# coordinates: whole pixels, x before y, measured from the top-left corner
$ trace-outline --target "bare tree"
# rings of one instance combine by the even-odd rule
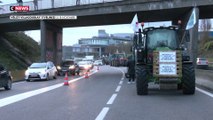
[[[23,6],[23,0],[17,0],[17,2],[19,6]]]
[[[202,51],[207,49],[205,47],[206,45],[209,41],[210,40],[209,35],[210,30],[212,25],[211,24],[211,20],[209,19],[204,19],[200,21],[202,22],[201,23],[200,27],[201,31],[200,35],[199,48],[200,48],[199,53],[200,53],[204,52]]]
[[[123,42],[125,43],[121,43],[119,46],[121,47],[121,50],[120,51],[126,54],[130,54],[131,52],[132,43]]]
[[[106,47],[105,52],[109,54],[112,54],[116,52],[118,48],[116,45],[110,45]]]
[[[105,50],[107,52],[105,53],[113,54],[117,52],[120,53],[130,54],[132,52],[130,51],[131,49],[132,44],[128,43],[119,43],[121,44],[107,46]]]
[[[34,10],[38,10],[38,0],[33,0],[34,6]]]
[[[0,10],[4,10],[4,8],[0,7]],[[1,0],[0,3],[3,3]]]
[[[80,5],[80,0],[76,0],[76,5]]]
[[[51,4],[52,8],[56,7],[54,5],[54,0],[51,0]]]

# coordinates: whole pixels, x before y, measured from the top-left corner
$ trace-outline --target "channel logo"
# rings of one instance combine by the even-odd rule
[[[14,11],[23,12],[28,12],[29,10],[29,6],[10,6],[10,11]]]

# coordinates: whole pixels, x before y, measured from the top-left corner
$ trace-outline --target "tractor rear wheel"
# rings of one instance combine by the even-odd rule
[[[136,84],[137,94],[140,95],[147,95],[148,93],[148,83],[147,74],[146,67],[144,66],[136,66]]]
[[[194,94],[195,90],[195,73],[193,64],[183,64],[183,68],[182,73],[183,73],[182,84],[183,94]]]

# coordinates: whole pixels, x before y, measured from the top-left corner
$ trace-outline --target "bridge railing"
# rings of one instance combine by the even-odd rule
[[[37,0],[38,2],[37,9],[33,1],[25,2],[24,1],[23,6],[29,6],[30,10],[30,11],[39,10],[55,8],[66,7],[71,6],[82,5],[91,4],[104,3],[108,2],[123,1],[121,0]],[[0,5],[0,14],[12,13],[14,11],[10,11],[10,6],[17,6],[18,4],[19,3],[14,3],[12,4]]]

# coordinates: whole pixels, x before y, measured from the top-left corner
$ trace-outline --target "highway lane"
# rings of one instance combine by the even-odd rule
[[[37,80],[29,82],[24,81],[18,82],[13,83],[12,89],[8,91],[4,91],[6,90],[4,88],[0,88],[0,99],[5,97],[14,95],[29,91],[34,90],[48,86],[53,85],[60,83],[63,83],[64,81],[64,76],[58,76],[57,79],[52,79],[47,81],[45,80]],[[79,77],[78,75],[74,76],[69,76],[69,80]],[[82,76],[83,76],[83,72],[82,74],[79,75]]]
[[[126,79],[123,80],[123,73],[120,71],[125,71],[125,68],[119,67],[120,68],[115,68],[107,66],[102,66],[98,72],[92,75],[87,79],[84,78],[77,81],[73,82],[68,86],[62,86],[44,93],[39,94],[17,102],[10,104],[6,106],[0,107],[0,119],[5,120],[12,120],[16,119],[25,120],[57,120],[61,119],[66,120],[92,120],[96,119],[99,120],[103,118],[106,120],[143,120],[141,119],[150,120],[156,119],[165,120],[192,120],[211,120],[213,116],[213,98],[198,91],[196,91],[195,95],[183,95],[181,91],[159,91],[155,85],[151,85],[149,95],[147,96],[137,96],[136,91],[135,84],[128,84]],[[59,84],[63,81],[63,77],[56,80],[38,82],[22,83],[15,85],[11,93],[2,95],[2,93],[7,93],[7,91],[1,91],[0,93],[1,99],[20,93],[38,89],[43,87]],[[37,87],[31,88],[25,88],[26,84],[34,85]],[[19,88],[20,92],[13,93]]]
[[[198,91],[196,91],[195,95],[184,95],[183,96],[182,91],[171,90],[171,91],[160,90],[159,91],[155,85],[150,85],[151,89],[149,89],[149,95],[147,96],[138,96],[135,91],[135,85],[130,85],[124,84],[116,99],[115,103],[111,106],[110,105],[110,110],[107,115],[105,119],[106,120],[130,120],[131,117],[132,119],[131,120],[212,120],[213,116],[213,98]]]
[[[83,119],[81,120],[90,119],[95,119],[95,118],[102,108],[103,104],[108,100],[108,98],[112,93],[116,87],[122,74],[116,70],[112,70],[107,74],[101,71],[91,76],[87,79],[82,79],[78,81],[72,83],[68,86],[62,86],[58,88],[26,99],[0,108],[1,118],[7,120],[13,119],[30,120],[28,119],[35,120],[44,120],[49,119],[53,120],[64,119],[62,120],[71,119]],[[108,76],[113,77],[110,79],[108,79]],[[22,85],[21,83],[17,85]],[[108,69],[110,68],[105,68]],[[45,81],[48,82],[50,81]]]

